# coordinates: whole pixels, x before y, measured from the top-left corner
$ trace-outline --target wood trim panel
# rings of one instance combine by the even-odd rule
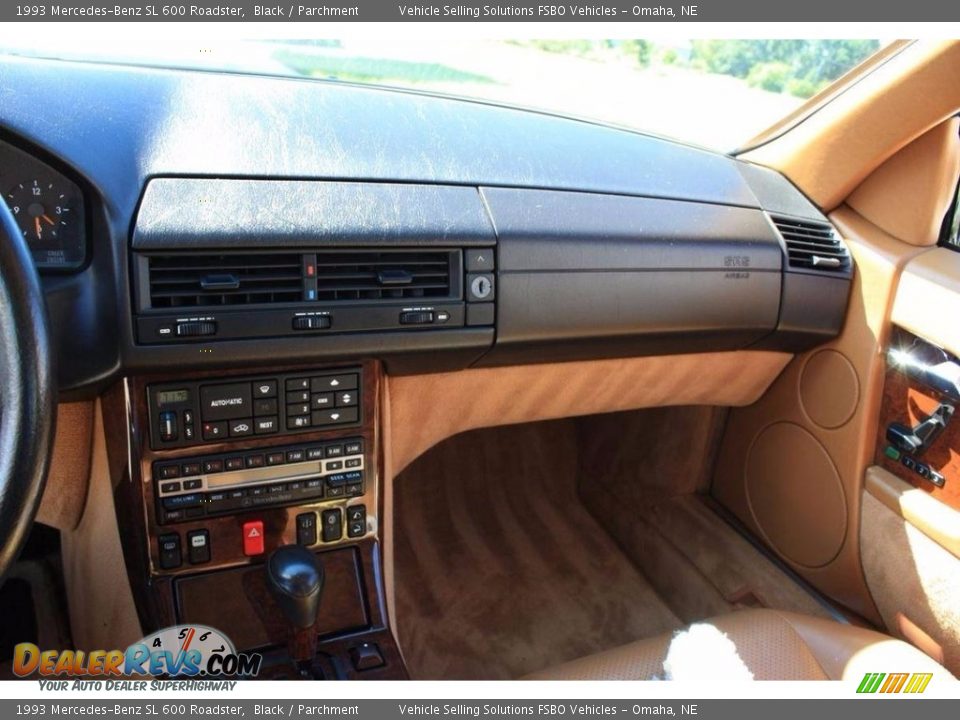
[[[960,509],[960,417],[955,417],[927,451],[915,458],[942,474],[946,483],[940,488],[903,466],[901,462],[888,457],[884,451],[889,444],[886,439],[886,427],[894,421],[913,427],[931,414],[941,401],[955,404],[909,378],[897,369],[888,367],[885,379],[880,419],[877,431],[875,460],[876,464],[918,489],[955,509]]]
[[[361,363],[363,426],[204,444],[179,449],[158,451],[150,450],[146,388],[149,383],[177,380],[172,376],[131,378],[110,388],[103,398],[109,468],[125,561],[143,631],[150,632],[181,621],[174,584],[178,577],[214,576],[217,570],[248,567],[253,573],[267,555],[250,558],[243,556],[239,528],[247,518],[264,520],[266,552],[281,544],[295,542],[295,516],[306,509],[330,507],[329,501],[311,502],[287,507],[267,508],[162,526],[157,524],[151,470],[153,461],[361,437],[364,443],[365,495],[350,502],[363,501],[378,518],[377,531],[361,539],[313,546],[318,552],[354,548],[357,554],[356,579],[361,607],[350,606],[342,592],[318,625],[320,652],[339,657],[336,666],[350,678],[403,679],[408,677],[389,627],[386,607],[380,534],[384,512],[379,470],[382,460],[379,413],[383,368],[376,362]],[[174,528],[184,538],[188,530],[201,528],[209,530],[214,554],[211,563],[192,567],[188,562],[173,572],[159,570],[155,537]],[[349,648],[364,641],[377,642],[388,664],[375,671],[355,673],[350,666]],[[278,367],[260,375],[287,372],[315,373],[358,365],[339,363],[330,365]],[[224,378],[257,374],[249,369],[193,372],[182,379]],[[263,623],[272,628],[271,642],[285,623],[269,616]],[[277,610],[261,596],[257,610],[270,616]],[[210,603],[222,613],[223,599],[211,592]],[[230,547],[226,553],[217,554],[217,545]],[[357,627],[357,617],[365,617],[363,627]],[[345,577],[340,571],[330,581]]]

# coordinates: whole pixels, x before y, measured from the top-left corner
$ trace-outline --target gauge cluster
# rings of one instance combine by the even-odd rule
[[[77,185],[58,171],[29,154],[0,140],[0,191],[30,249],[37,269],[67,271],[80,269],[87,259],[86,221],[83,194]]]

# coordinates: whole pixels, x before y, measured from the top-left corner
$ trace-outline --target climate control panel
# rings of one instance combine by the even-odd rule
[[[361,373],[356,367],[316,373],[293,373],[222,380],[217,379],[150,385],[147,392],[150,422],[151,449],[160,450],[255,436],[272,436],[321,429],[335,429],[357,425],[362,421]]]

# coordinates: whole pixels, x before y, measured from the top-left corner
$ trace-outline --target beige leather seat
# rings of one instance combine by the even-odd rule
[[[695,624],[678,632],[632,643],[535,673],[527,678],[539,680],[596,680],[703,679],[704,673],[734,679],[780,680],[860,680],[867,673],[934,672],[934,678],[953,678],[941,665],[909,644],[879,633],[817,618],[770,610],[745,610]]]

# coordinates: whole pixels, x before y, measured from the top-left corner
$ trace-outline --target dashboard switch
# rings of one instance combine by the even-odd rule
[[[322,536],[323,542],[333,542],[341,539],[343,532],[342,526],[343,520],[342,513],[339,508],[324,510],[322,513]]]
[[[173,569],[178,567],[182,564],[182,560],[180,544],[180,538],[178,534],[163,535],[158,538],[159,550],[159,564],[162,569]]]
[[[330,316],[298,316],[293,318],[292,326],[294,330],[306,330],[329,329],[332,324]]]
[[[217,323],[213,321],[189,321],[176,324],[176,335],[182,337],[194,337],[215,335],[217,331]]]
[[[201,564],[209,562],[211,557],[210,550],[209,531],[204,529],[187,532],[188,557],[191,564]]]
[[[160,426],[160,439],[165,442],[171,442],[178,440],[178,431],[177,414],[173,411],[164,411],[159,414]]]
[[[404,312],[401,312],[399,318],[400,324],[407,325],[417,325],[432,324],[434,321],[434,313],[431,311],[408,311]]]
[[[264,553],[264,530],[262,521],[251,521],[243,524],[242,530],[243,536],[243,548],[245,556],[256,556]]]

